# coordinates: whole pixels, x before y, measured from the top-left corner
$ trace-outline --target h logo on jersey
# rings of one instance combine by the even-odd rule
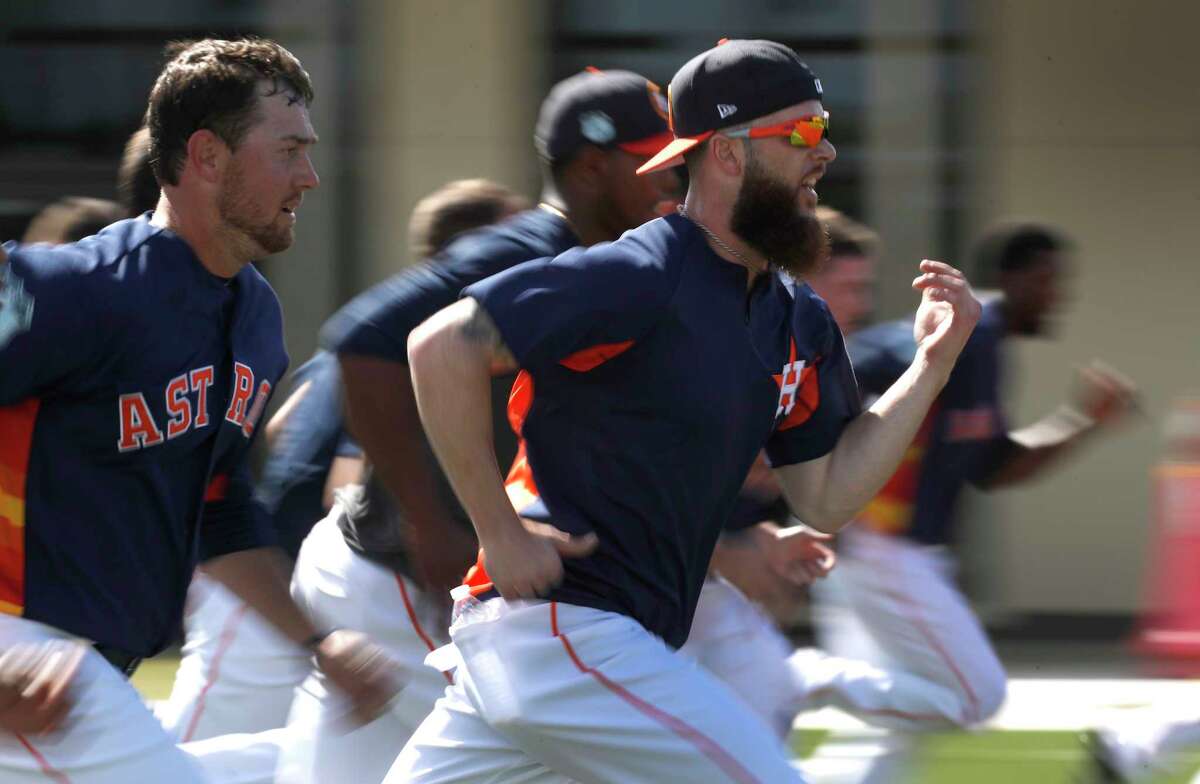
[[[777,418],[790,415],[796,404],[801,380],[806,363],[803,359],[786,363],[781,371],[780,394],[776,414]]]
[[[798,358],[796,343],[793,337],[790,342],[789,358],[779,374],[773,376],[780,389],[776,413],[777,430],[783,431],[800,425],[809,420],[818,407],[820,393],[816,366]]]

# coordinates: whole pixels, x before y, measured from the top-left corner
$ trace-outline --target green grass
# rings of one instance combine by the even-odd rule
[[[1042,732],[990,731],[975,733],[960,733],[931,736],[920,743],[916,751],[911,781],[923,784],[1092,784],[1092,779],[1087,778],[1087,761],[1077,732]],[[172,652],[142,663],[132,681],[146,699],[161,700],[168,698],[179,654]],[[791,744],[795,753],[802,758],[808,758],[829,735],[824,731],[814,730],[794,733]],[[1200,755],[1188,760],[1187,771],[1175,776],[1157,779],[1151,784],[1188,784],[1192,773],[1200,764]]]
[[[925,784],[1091,784],[1096,780],[1089,778],[1089,764],[1077,733],[1072,731],[989,731],[974,733],[957,733],[931,736],[920,743],[916,751],[910,781]],[[791,746],[801,758],[809,757],[829,733],[822,731],[795,732]],[[1200,755],[1186,759],[1185,770],[1177,775],[1159,778],[1145,784],[1187,784],[1200,762]]]
[[[175,672],[179,663],[178,652],[169,652],[142,662],[131,681],[141,694],[144,700],[166,700],[170,694]]]

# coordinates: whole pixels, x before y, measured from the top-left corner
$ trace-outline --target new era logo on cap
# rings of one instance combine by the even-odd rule
[[[717,104],[717,110],[721,119],[726,119],[737,111],[737,106],[730,104]]]

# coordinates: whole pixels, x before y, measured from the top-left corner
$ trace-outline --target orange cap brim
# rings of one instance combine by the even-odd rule
[[[668,130],[661,133],[628,142],[617,144],[619,148],[634,155],[650,157],[655,154],[675,138]]]
[[[683,154],[700,143],[704,139],[698,138],[681,137],[676,138],[660,150],[649,160],[635,171],[639,176],[663,169],[681,165],[683,161]]]

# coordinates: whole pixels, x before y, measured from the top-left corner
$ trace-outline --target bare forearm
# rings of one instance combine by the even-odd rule
[[[498,367],[490,347],[472,336],[469,320],[480,311],[471,300],[463,301],[438,313],[415,330],[409,340],[409,358],[417,406],[431,444],[459,499],[470,516],[481,541],[521,526],[504,491],[502,474],[496,462],[493,441],[490,387],[491,372],[509,369]]]
[[[979,484],[988,489],[1014,485],[1035,478],[1054,466],[1086,440],[1088,435],[1094,432],[1094,422],[1068,405],[1030,426],[1010,433],[1005,457],[996,470]]]
[[[398,362],[359,356],[338,356],[346,391],[346,406],[350,432],[363,448],[384,486],[391,494],[408,522],[423,534],[434,535],[453,514],[430,488],[436,487],[435,466],[431,465],[413,390],[409,368]]]
[[[820,460],[779,469],[779,474],[789,502],[802,520],[821,531],[834,532],[849,522],[878,492],[895,471],[948,377],[948,371],[932,366],[919,354],[913,364],[871,407],[848,425],[832,452]]]
[[[285,555],[276,548],[255,548],[213,558],[202,565],[204,572],[221,583],[271,623],[285,636],[298,643],[311,639],[318,631],[291,598],[288,588],[290,569]]]

